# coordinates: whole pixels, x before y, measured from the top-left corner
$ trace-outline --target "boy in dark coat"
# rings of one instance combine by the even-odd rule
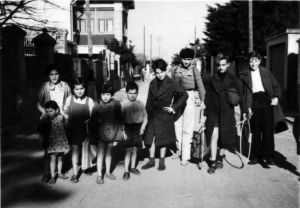
[[[252,138],[252,150],[250,160],[248,164],[253,165],[259,162],[264,162],[263,159],[266,159],[266,163],[269,165],[275,165],[273,158],[274,154],[274,117],[273,113],[274,107],[278,105],[278,101],[281,95],[281,90],[279,85],[275,79],[270,71],[264,68],[260,67],[261,60],[261,56],[257,53],[253,51],[250,55],[249,65],[250,64],[249,70],[240,73],[240,77],[243,82],[243,93],[245,101],[248,111],[251,116],[251,131],[253,135]]]
[[[176,142],[176,139],[174,123],[174,117],[175,112],[179,110],[185,103],[188,97],[187,93],[173,80],[166,76],[166,71],[167,63],[162,59],[158,59],[153,62],[153,67],[156,77],[156,78],[151,81],[149,88],[148,96],[146,105],[146,109],[148,116],[148,124],[145,133],[145,140],[144,142],[146,146],[150,147],[150,158],[149,162],[142,166],[142,169],[147,169],[155,166],[155,148],[158,147],[160,148],[160,158],[159,163],[158,170],[162,170],[166,169],[164,160],[166,151],[166,147]],[[172,102],[175,96],[177,101]]]

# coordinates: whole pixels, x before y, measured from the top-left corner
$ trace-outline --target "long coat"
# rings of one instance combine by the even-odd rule
[[[230,105],[227,101],[225,89],[229,89],[234,88],[236,89],[240,97],[242,96],[241,83],[236,76],[228,72],[226,72],[223,82],[220,78],[218,73],[215,74],[207,84],[207,95],[205,99],[206,103],[206,117],[207,115],[206,124],[206,136],[210,141],[216,122],[219,127],[219,138],[218,142],[219,147],[229,149],[227,150],[233,151],[236,146],[237,138],[236,122],[235,115],[234,106]],[[243,100],[241,99],[240,104],[243,113],[244,107]]]
[[[155,136],[155,146],[165,146],[170,145],[176,142],[176,139],[174,123],[174,116],[171,114],[163,110],[163,107],[168,107],[172,106],[176,113],[185,103],[188,97],[187,93],[173,80],[166,76],[163,81],[161,87],[157,91],[157,80],[156,78],[151,81],[149,88],[148,96],[146,104],[146,110],[148,114],[148,124],[145,133],[145,145],[150,146],[152,143]],[[172,103],[174,97],[178,98]]]
[[[263,86],[266,92],[270,99],[277,97],[279,100],[281,96],[281,90],[280,86],[273,76],[271,72],[263,67],[259,67],[259,69]],[[246,70],[241,72],[240,72],[239,76],[242,81],[243,85],[243,95],[244,102],[246,105],[246,109],[251,108],[252,106],[253,97],[252,86],[252,80],[250,70]],[[278,103],[279,104],[273,107],[274,113],[274,129],[275,133],[279,133],[288,129],[280,104]]]

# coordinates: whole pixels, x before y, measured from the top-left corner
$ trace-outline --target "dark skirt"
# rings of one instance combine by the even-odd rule
[[[87,135],[87,128],[86,124],[77,125],[73,124],[70,128],[69,137],[69,141],[71,145],[82,145],[82,142],[86,139]]]
[[[124,124],[124,126],[125,132],[127,136],[127,140],[124,140],[122,143],[123,147],[127,148],[134,147],[141,148],[142,146],[142,137],[140,134],[140,130],[142,123],[137,123],[139,124]]]

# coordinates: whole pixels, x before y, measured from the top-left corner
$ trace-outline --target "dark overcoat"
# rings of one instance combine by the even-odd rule
[[[170,145],[176,142],[176,139],[174,123],[174,115],[163,110],[163,107],[172,107],[176,112],[185,104],[188,97],[187,93],[173,80],[166,76],[163,81],[161,87],[157,91],[157,80],[156,78],[152,80],[149,86],[149,90],[146,104],[146,108],[148,115],[148,122],[147,127],[145,133],[145,137],[144,141],[146,146],[151,146],[151,145],[155,136],[155,146],[165,146]],[[173,103],[174,97],[176,97],[175,101]]]
[[[206,104],[206,117],[207,115],[206,124],[206,136],[210,141],[216,122],[219,127],[219,134],[218,147],[225,148],[231,151],[233,151],[236,146],[237,138],[236,122],[235,115],[234,106],[230,105],[227,101],[226,94],[226,89],[230,89],[235,88],[241,98],[242,94],[241,83],[236,76],[226,71],[224,78],[221,80],[218,73],[213,76],[206,86],[207,86],[207,92],[205,100]],[[244,112],[244,106],[242,98],[239,104]]]
[[[263,86],[266,92],[270,99],[277,97],[280,101],[281,94],[281,90],[280,86],[270,71],[265,68],[261,67],[259,67],[259,69]],[[246,108],[247,109],[252,107],[253,96],[252,87],[252,80],[251,76],[250,69],[240,72],[239,76],[242,81],[243,85],[243,97]],[[284,115],[281,108],[280,104],[278,103],[279,104],[273,107],[274,113],[274,131],[275,133],[279,133],[288,129],[287,124],[286,126]]]

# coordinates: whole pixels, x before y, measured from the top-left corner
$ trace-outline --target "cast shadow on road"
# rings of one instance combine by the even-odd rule
[[[42,176],[43,162],[41,144],[38,140],[36,135],[29,135],[31,136],[6,137],[2,137],[2,151],[1,160],[2,164],[1,169],[1,207],[8,207],[21,204],[33,203],[38,207],[39,203],[43,204],[46,203],[56,202],[60,200],[63,200],[70,196],[69,192],[60,191],[54,186],[43,184],[40,180],[41,174]]]
[[[275,151],[274,158],[275,163],[278,167],[286,170],[290,172],[299,177],[300,177],[300,173],[297,171],[297,167],[292,164],[289,162],[288,162],[286,157],[279,152],[277,151]]]

